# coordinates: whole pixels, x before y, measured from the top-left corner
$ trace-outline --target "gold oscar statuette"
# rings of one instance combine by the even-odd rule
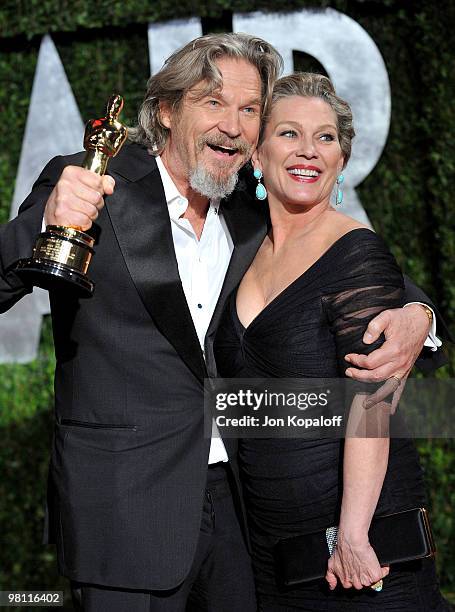
[[[45,231],[38,236],[31,258],[19,260],[15,271],[28,284],[50,289],[65,287],[76,291],[80,296],[91,296],[94,290],[94,284],[86,275],[93,253],[94,238],[79,227],[71,227],[48,225]],[[87,152],[81,166],[100,175],[105,175],[109,159],[119,152],[127,137],[127,128],[117,120],[123,106],[123,98],[114,94],[109,100],[105,117],[87,121],[84,137],[84,147]]]

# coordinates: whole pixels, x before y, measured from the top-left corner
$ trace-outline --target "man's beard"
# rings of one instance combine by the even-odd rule
[[[221,165],[218,171],[204,167],[203,163],[199,162],[194,169],[190,170],[189,177],[190,185],[192,189],[211,200],[222,199],[231,194],[235,188],[238,180],[238,172],[239,168],[231,174],[226,174],[226,169]],[[198,152],[202,153],[206,145],[212,145],[231,148],[235,148],[244,158],[244,163],[250,158],[252,147],[246,141],[241,138],[235,138],[231,139],[219,134],[203,135],[198,141],[197,146]]]
[[[206,197],[210,200],[221,200],[231,194],[234,190],[238,180],[238,172],[224,177],[215,177],[204,167],[202,165],[198,165],[195,169],[191,171],[189,176],[191,188],[195,191]]]

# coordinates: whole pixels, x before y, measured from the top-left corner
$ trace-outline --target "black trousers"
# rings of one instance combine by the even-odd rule
[[[257,608],[250,557],[247,550],[235,508],[230,483],[230,467],[226,464],[217,464],[208,468],[208,476],[199,539],[195,557],[188,576],[181,585],[169,591],[149,591],[126,590],[71,581],[72,596],[75,610],[86,612],[256,612]]]

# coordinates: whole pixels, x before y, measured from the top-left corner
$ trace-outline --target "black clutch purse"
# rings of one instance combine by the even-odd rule
[[[381,565],[386,565],[418,559],[435,555],[435,547],[428,515],[424,508],[416,508],[388,515],[375,517],[372,521],[369,531],[369,541],[375,552]],[[336,544],[338,527],[330,527],[324,530],[309,534],[292,537],[281,540],[274,546],[274,554],[277,576],[283,586],[292,586],[313,580],[325,577],[328,561]]]

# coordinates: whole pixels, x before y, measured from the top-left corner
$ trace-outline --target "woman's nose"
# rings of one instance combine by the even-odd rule
[[[312,158],[317,157],[317,150],[312,140],[305,139],[300,141],[297,148],[296,153],[297,156],[302,156],[309,159]]]

